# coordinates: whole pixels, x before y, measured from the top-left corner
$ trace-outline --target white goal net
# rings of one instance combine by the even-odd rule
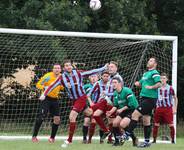
[[[158,71],[168,73],[171,83],[176,91],[177,57],[177,37],[171,36],[153,36],[133,35],[113,34],[91,33],[65,32],[28,30],[8,29],[0,29],[0,115],[0,135],[4,135],[8,136],[15,135],[27,135],[31,136],[33,127],[38,110],[40,101],[38,100],[39,92],[36,88],[35,85],[42,75],[50,71],[54,63],[62,63],[65,58],[70,59],[74,61],[79,69],[86,70],[99,67],[113,60],[119,62],[119,73],[123,76],[126,86],[131,87],[137,96],[139,95],[139,90],[134,87],[134,82],[141,77],[146,68],[146,64],[149,57],[155,56],[158,60]],[[70,111],[71,104],[65,92],[62,92],[60,97],[61,115],[61,124],[57,136],[66,135],[69,111]],[[49,135],[52,121],[49,116],[48,116],[42,125],[39,135]],[[75,135],[82,135],[83,115],[79,115],[77,131]],[[163,127],[159,137],[165,136],[169,136],[166,127]],[[140,122],[139,128],[135,130],[138,136],[142,136],[143,132]],[[85,83],[88,82],[86,78]]]

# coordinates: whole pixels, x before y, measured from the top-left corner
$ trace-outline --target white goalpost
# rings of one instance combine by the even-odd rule
[[[152,56],[157,57],[159,62],[158,67],[158,71],[167,73],[175,92],[177,91],[177,58],[178,40],[177,36],[140,35],[122,34],[100,33],[73,32],[59,31],[30,30],[20,29],[16,29],[0,28],[0,112],[1,116],[0,121],[0,139],[5,139],[9,140],[14,139],[30,139],[32,134],[32,130],[37,113],[38,113],[39,103],[38,97],[40,93],[36,88],[35,85],[42,75],[51,70],[54,63],[61,63],[65,59],[72,59],[76,64],[79,69],[87,70],[93,68],[99,67],[112,60],[119,62],[119,71],[125,81],[125,85],[131,87],[137,96],[139,95],[139,90],[135,88],[133,83],[141,77],[146,68],[147,59]],[[62,92],[60,97],[61,113],[61,124],[56,139],[64,139],[66,138],[60,134],[66,135],[67,130],[68,116],[71,105],[64,91]],[[50,134],[50,125],[52,121],[48,115],[43,124],[39,134],[43,139]],[[81,139],[83,117],[82,114],[78,117],[78,127],[76,135],[74,139]],[[139,137],[141,137],[143,132],[140,124],[136,132]],[[174,125],[176,130],[176,114],[174,117]],[[164,134],[167,134],[167,129],[162,127]],[[89,82],[86,78],[85,83]]]

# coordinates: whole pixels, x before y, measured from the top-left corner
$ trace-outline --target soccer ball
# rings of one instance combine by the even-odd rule
[[[89,5],[91,9],[95,11],[96,10],[100,9],[101,8],[101,4],[100,0],[90,0],[90,4]]]

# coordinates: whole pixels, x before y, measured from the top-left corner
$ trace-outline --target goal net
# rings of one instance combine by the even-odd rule
[[[139,90],[134,87],[134,82],[139,79],[145,71],[148,58],[153,56],[158,58],[158,70],[168,74],[174,88],[176,91],[177,57],[177,37],[165,36],[152,36],[134,35],[112,34],[90,33],[68,32],[44,31],[10,29],[0,29],[0,115],[0,135],[12,136],[13,135],[26,135],[31,136],[33,127],[38,110],[40,102],[38,99],[40,92],[36,89],[35,85],[42,75],[52,70],[53,64],[58,63],[62,63],[64,59],[71,59],[79,69],[87,70],[100,67],[113,60],[119,62],[119,73],[123,76],[126,86],[131,87],[139,100]],[[60,97],[61,117],[61,124],[57,136],[66,135],[68,122],[68,116],[71,109],[71,104],[65,92],[62,92]],[[43,123],[39,133],[39,135],[50,135],[51,127],[52,120],[49,114]],[[80,114],[78,118],[78,127],[75,135],[82,135],[83,114]],[[136,130],[136,133],[139,137],[143,136],[142,122]],[[169,136],[166,127],[163,127],[159,137],[165,136]],[[88,83],[87,79],[83,82]]]

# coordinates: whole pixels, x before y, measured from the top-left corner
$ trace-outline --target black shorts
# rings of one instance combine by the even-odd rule
[[[143,97],[142,96],[141,101],[139,105],[136,109],[143,115],[147,115],[151,116],[152,114],[152,112],[156,105],[156,100],[158,99],[153,98]]]
[[[48,113],[49,112],[52,117],[55,116],[60,116],[60,111],[59,100],[55,98],[47,97],[46,96],[45,100],[42,101],[40,107],[40,114],[42,114],[44,118],[45,117],[46,117]]]
[[[131,116],[134,110],[130,109],[128,109],[122,112],[117,116],[119,116],[123,119],[125,117],[130,118],[131,120]]]

